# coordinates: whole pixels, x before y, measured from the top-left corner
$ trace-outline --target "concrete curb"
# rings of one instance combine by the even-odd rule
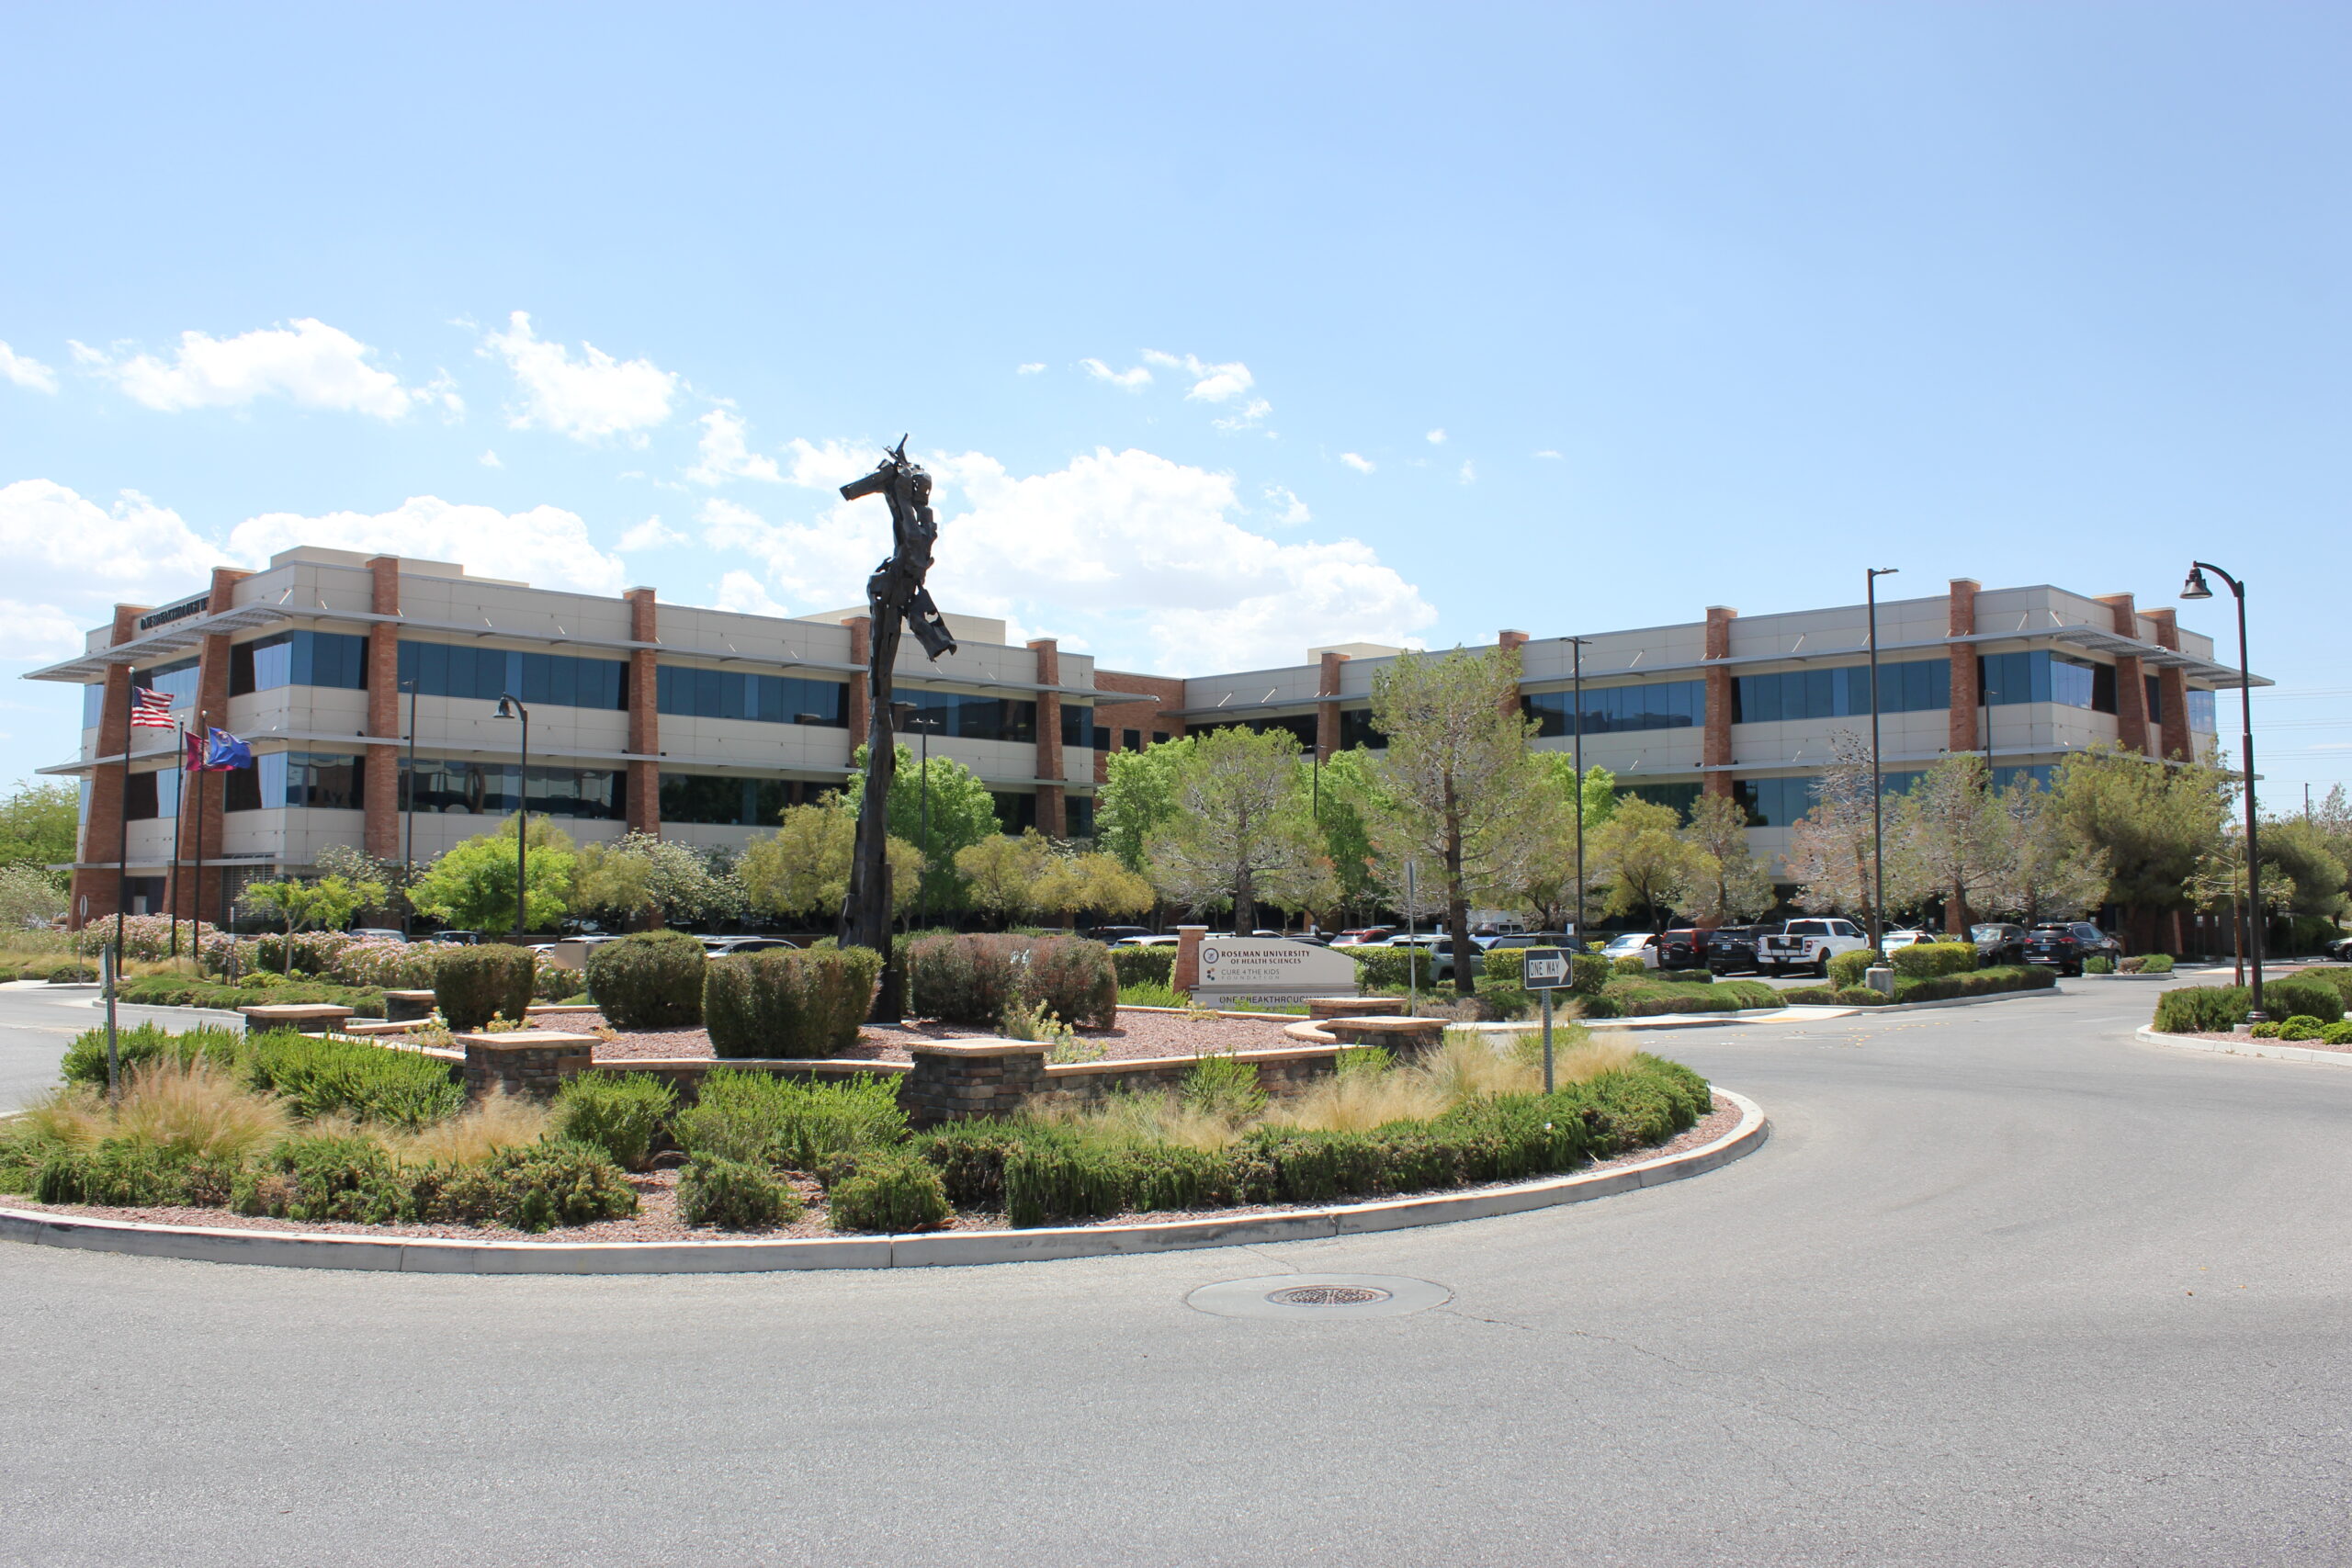
[[[1238,1219],[887,1236],[664,1243],[542,1244],[279,1233],[62,1217],[0,1208],[0,1239],[84,1250],[220,1263],[454,1274],[558,1275],[735,1272],[957,1266],[1135,1254],[1315,1239],[1490,1217],[1607,1197],[1710,1172],[1753,1152],[1769,1135],[1770,1122],[1755,1101],[1719,1087],[1713,1090],[1742,1112],[1735,1130],[1699,1148],[1624,1167],[1472,1192],[1393,1200]]]
[[[2317,1049],[2273,1040],[2212,1041],[2171,1034],[2144,1026],[2135,1031],[2135,1038],[2142,1043],[2182,1050],[2352,1067],[2352,1053]]]

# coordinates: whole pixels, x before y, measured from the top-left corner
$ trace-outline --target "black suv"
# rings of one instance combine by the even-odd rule
[[[2052,964],[2064,975],[2082,975],[2085,959],[2100,956],[2114,961],[2121,957],[2121,943],[2087,921],[2043,923],[2035,927],[2025,937],[2025,963]]]
[[[1708,967],[1707,940],[1710,932],[1690,927],[1663,931],[1658,940],[1658,968],[1662,970],[1694,970]]]
[[[1705,934],[1705,966],[1717,976],[1741,972],[1757,973],[1756,941],[1760,935],[1776,932],[1781,928],[1777,924],[1720,927]]]
[[[2023,927],[2011,922],[1985,922],[1971,927],[1971,937],[1977,949],[1979,967],[2025,963],[2027,933]]]

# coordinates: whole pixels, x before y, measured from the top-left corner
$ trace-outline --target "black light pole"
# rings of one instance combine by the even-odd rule
[[[1872,781],[1873,856],[1873,887],[1871,926],[1871,947],[1883,961],[1883,780],[1881,763],[1879,661],[1875,601],[1875,581],[1878,576],[1894,574],[1901,569],[1866,569],[1871,712],[1871,749]]]
[[[2256,774],[2251,720],[2251,680],[2247,647],[2245,584],[2225,570],[2209,563],[2194,562],[2180,595],[2183,600],[2206,600],[2213,596],[2203,574],[2209,571],[2222,578],[2235,597],[2240,652],[2242,714],[2242,760],[2245,783],[2248,905],[2247,926],[2251,979],[2248,1023],[2267,1021],[2263,1002],[2262,959],[2266,931],[2260,893]]]
[[[1575,826],[1576,903],[1574,912],[1576,951],[1583,951],[1582,918],[1585,905],[1585,779],[1581,750],[1582,710],[1581,689],[1581,650],[1588,639],[1572,637],[1564,638],[1572,649],[1572,756],[1575,777]]]
[[[517,815],[517,908],[514,918],[514,935],[519,947],[526,930],[527,901],[526,859],[528,821],[527,798],[528,715],[524,704],[510,694],[500,697],[496,717],[519,719],[521,724],[520,768],[518,772]]]
[[[927,921],[928,905],[927,897],[929,871],[928,804],[929,784],[928,767],[928,743],[930,732],[938,728],[941,721],[936,718],[923,719],[913,716],[918,710],[915,703],[900,701],[890,705],[900,714],[900,728],[917,730],[921,736],[919,802],[919,847],[924,858],[924,873],[918,884],[918,922]]]
[[[406,940],[413,936],[413,919],[414,795],[417,787],[416,754],[418,680],[413,679],[401,682],[410,694],[406,775],[403,780],[404,831],[403,853],[402,935]]]

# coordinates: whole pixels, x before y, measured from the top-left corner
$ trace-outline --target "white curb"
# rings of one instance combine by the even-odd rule
[[[628,1274],[866,1269],[982,1264],[1134,1254],[1322,1238],[1488,1217],[1611,1196],[1709,1172],[1751,1153],[1769,1136],[1769,1121],[1755,1101],[1717,1086],[1714,1092],[1739,1109],[1736,1129],[1701,1148],[1614,1168],[1472,1192],[1400,1199],[1242,1218],[884,1236],[662,1243],[531,1243],[286,1233],[111,1221],[0,1208],[0,1239],[103,1252],[252,1265],[471,1274]]]
[[[2175,1034],[2143,1026],[2135,1032],[2135,1038],[2143,1043],[2184,1050],[2352,1067],[2352,1052],[2318,1049],[2274,1040],[2248,1038],[2243,1040],[2213,1041]]]

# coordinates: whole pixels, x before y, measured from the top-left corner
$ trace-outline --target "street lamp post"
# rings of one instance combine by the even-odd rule
[[[1873,874],[1871,932],[1872,949],[1883,962],[1883,778],[1881,763],[1881,712],[1875,590],[1877,577],[1895,574],[1901,569],[1866,569],[1871,712],[1871,751],[1872,780]]]
[[[1582,951],[1584,943],[1581,928],[1585,904],[1585,780],[1581,749],[1582,711],[1581,650],[1589,639],[1573,637],[1564,638],[1572,648],[1572,764],[1575,776],[1575,874],[1576,899],[1574,914],[1576,950]]]
[[[2248,1023],[2265,1022],[2262,968],[2265,931],[2260,889],[2255,754],[2251,723],[2251,680],[2247,647],[2245,592],[2243,582],[2220,567],[2199,561],[2194,563],[2179,596],[2184,600],[2205,600],[2213,597],[2203,573],[2211,572],[2225,582],[2235,598],[2240,659],[2242,713],[2242,759],[2245,791],[2248,903],[2247,920],[2251,986]]]
[[[417,786],[416,755],[418,681],[412,679],[400,683],[410,694],[407,742],[407,766],[402,791],[404,812],[402,919],[402,935],[405,940],[413,935],[413,926],[414,795]]]
[[[513,932],[518,947],[526,931],[527,913],[527,818],[528,715],[526,705],[509,693],[499,699],[496,717],[519,719],[521,727],[520,764],[518,769],[517,810],[517,904]]]

